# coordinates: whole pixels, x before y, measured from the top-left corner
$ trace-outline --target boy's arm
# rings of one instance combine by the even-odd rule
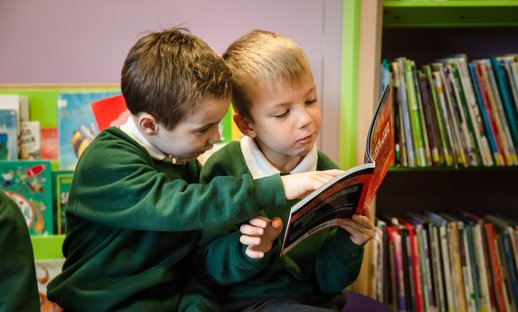
[[[376,231],[376,228],[371,220],[369,211],[367,208],[365,216],[357,215],[353,215],[352,218],[346,218],[338,219],[338,228],[334,229],[335,235],[330,237],[317,258],[315,270],[322,290],[334,292],[344,288],[353,282],[357,277],[360,270],[363,254],[363,247],[369,240],[373,238]],[[328,266],[332,266],[333,270],[329,271]],[[337,279],[337,276],[342,278]]]
[[[252,259],[245,254],[246,246],[240,243],[239,238],[241,234],[238,226],[230,226],[207,229],[202,231],[202,238],[199,243],[200,258],[205,274],[212,280],[221,285],[226,285],[240,282],[253,277],[265,267],[269,260],[271,253],[266,253],[263,259]]]
[[[123,152],[105,151],[116,148],[125,150],[119,146],[98,148],[92,156],[93,148],[84,152],[75,172],[67,210],[75,215],[100,224],[134,230],[163,231],[183,231],[194,230],[226,224],[232,224],[246,220],[257,214],[261,207],[274,207],[285,204],[286,200],[280,175],[272,176],[254,181],[248,174],[238,178],[230,177],[218,177],[206,185],[193,183],[188,181],[198,182],[199,172],[195,162],[190,162],[184,166],[179,166],[167,174],[157,170],[157,165],[149,156],[145,150],[129,147]],[[116,161],[110,160],[115,155],[120,155]]]

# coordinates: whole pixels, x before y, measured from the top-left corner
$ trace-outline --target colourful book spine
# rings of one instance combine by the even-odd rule
[[[486,71],[489,82],[490,90],[493,95],[489,98],[494,100],[493,104],[496,109],[498,120],[501,125],[503,137],[508,155],[508,165],[514,165],[518,164],[518,157],[511,133],[509,122],[506,117],[506,116],[502,102],[501,95],[498,89],[494,72],[492,65],[489,59],[484,59],[483,62],[484,66],[488,69]]]
[[[485,103],[488,114],[491,118],[492,123],[495,134],[495,138],[498,147],[503,156],[506,165],[510,165],[514,163],[512,155],[510,151],[508,143],[501,120],[499,115],[494,93],[489,79],[489,75],[488,71],[487,64],[481,61],[477,63],[477,69],[480,76],[480,80],[479,80],[482,93],[484,94]]]
[[[485,93],[482,91],[483,87],[480,74],[478,67],[475,63],[471,63],[468,65],[473,84],[475,93],[477,100],[482,121],[484,125],[486,135],[488,139],[488,142],[493,158],[495,164],[501,166],[506,164],[500,150],[500,148],[496,140],[494,125],[491,119],[492,119],[487,109],[487,101]]]
[[[412,128],[409,109],[407,101],[406,85],[404,75],[404,65],[403,67],[404,59],[400,57],[394,64],[393,68],[397,76],[398,84],[398,91],[400,108],[403,124],[402,123],[405,143],[406,161],[408,167],[416,167],[416,161],[413,138]]]
[[[448,108],[446,102],[445,92],[443,88],[443,81],[440,72],[436,72],[432,72],[432,77],[437,95],[438,100],[442,117],[444,121],[447,137],[449,142],[451,142],[451,149],[455,157],[453,157],[453,163],[458,164],[465,165],[465,160],[463,152],[461,148],[459,148],[458,141],[453,130],[452,126],[452,122]]]
[[[424,167],[426,166],[426,162],[425,149],[423,139],[423,134],[421,126],[419,109],[417,99],[415,87],[412,62],[406,59],[404,61],[404,70],[408,103],[412,128],[413,139],[416,155],[416,162],[417,166]]]
[[[506,117],[514,146],[518,146],[518,117],[513,107],[510,88],[510,85],[505,72],[503,66],[497,58],[492,58],[490,59],[500,95]]]
[[[426,126],[426,131],[428,134],[432,165],[436,166],[441,165],[441,159],[439,151],[440,147],[440,142],[438,136],[437,122],[435,118],[430,100],[429,88],[426,76],[419,70],[419,81],[420,91],[423,105],[424,118],[424,122]]]
[[[432,102],[432,107],[435,118],[437,125],[440,141],[441,150],[440,151],[440,158],[441,156],[445,159],[439,163],[444,164],[448,166],[453,166],[454,164],[451,144],[449,140],[444,119],[443,118],[437,93],[434,86],[434,80],[433,82],[431,67],[428,65],[424,65],[422,68],[425,75],[427,79]]]

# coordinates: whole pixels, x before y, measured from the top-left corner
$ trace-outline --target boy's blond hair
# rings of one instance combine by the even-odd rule
[[[278,82],[289,83],[297,82],[305,73],[311,73],[309,62],[303,50],[292,40],[280,34],[263,30],[253,30],[232,43],[223,55],[223,58],[232,72],[232,84],[233,88],[232,97],[232,104],[236,112],[243,117],[253,120],[251,113],[251,107],[254,88],[258,82],[269,83],[274,88]]]
[[[169,130],[173,129],[182,118],[194,110],[201,101],[208,97],[221,98],[230,97],[231,91],[231,73],[222,58],[218,55],[201,39],[191,34],[188,29],[181,27],[177,27],[159,32],[150,33],[140,38],[130,50],[124,63],[121,74],[121,90],[129,110],[134,116],[143,111],[152,115]]]

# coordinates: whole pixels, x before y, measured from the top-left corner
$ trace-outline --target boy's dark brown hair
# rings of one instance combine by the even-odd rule
[[[171,131],[183,117],[194,110],[201,101],[208,97],[220,98],[229,97],[231,93],[231,73],[222,58],[218,55],[201,39],[191,34],[187,28],[181,27],[176,27],[164,31],[150,33],[140,38],[128,53],[121,72],[121,90],[129,110],[134,116],[143,111],[152,115],[157,119],[157,121]]]

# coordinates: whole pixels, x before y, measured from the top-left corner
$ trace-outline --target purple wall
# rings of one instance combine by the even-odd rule
[[[316,77],[320,77],[322,53],[324,1],[304,0],[269,0],[255,1],[233,0],[163,0],[141,1],[131,0],[85,1],[63,0],[2,0],[0,4],[0,83],[118,83],[120,70],[127,51],[143,32],[160,30],[179,23],[183,23],[221,54],[230,42],[252,28],[263,28],[283,33],[298,42],[304,49],[313,64]]]

